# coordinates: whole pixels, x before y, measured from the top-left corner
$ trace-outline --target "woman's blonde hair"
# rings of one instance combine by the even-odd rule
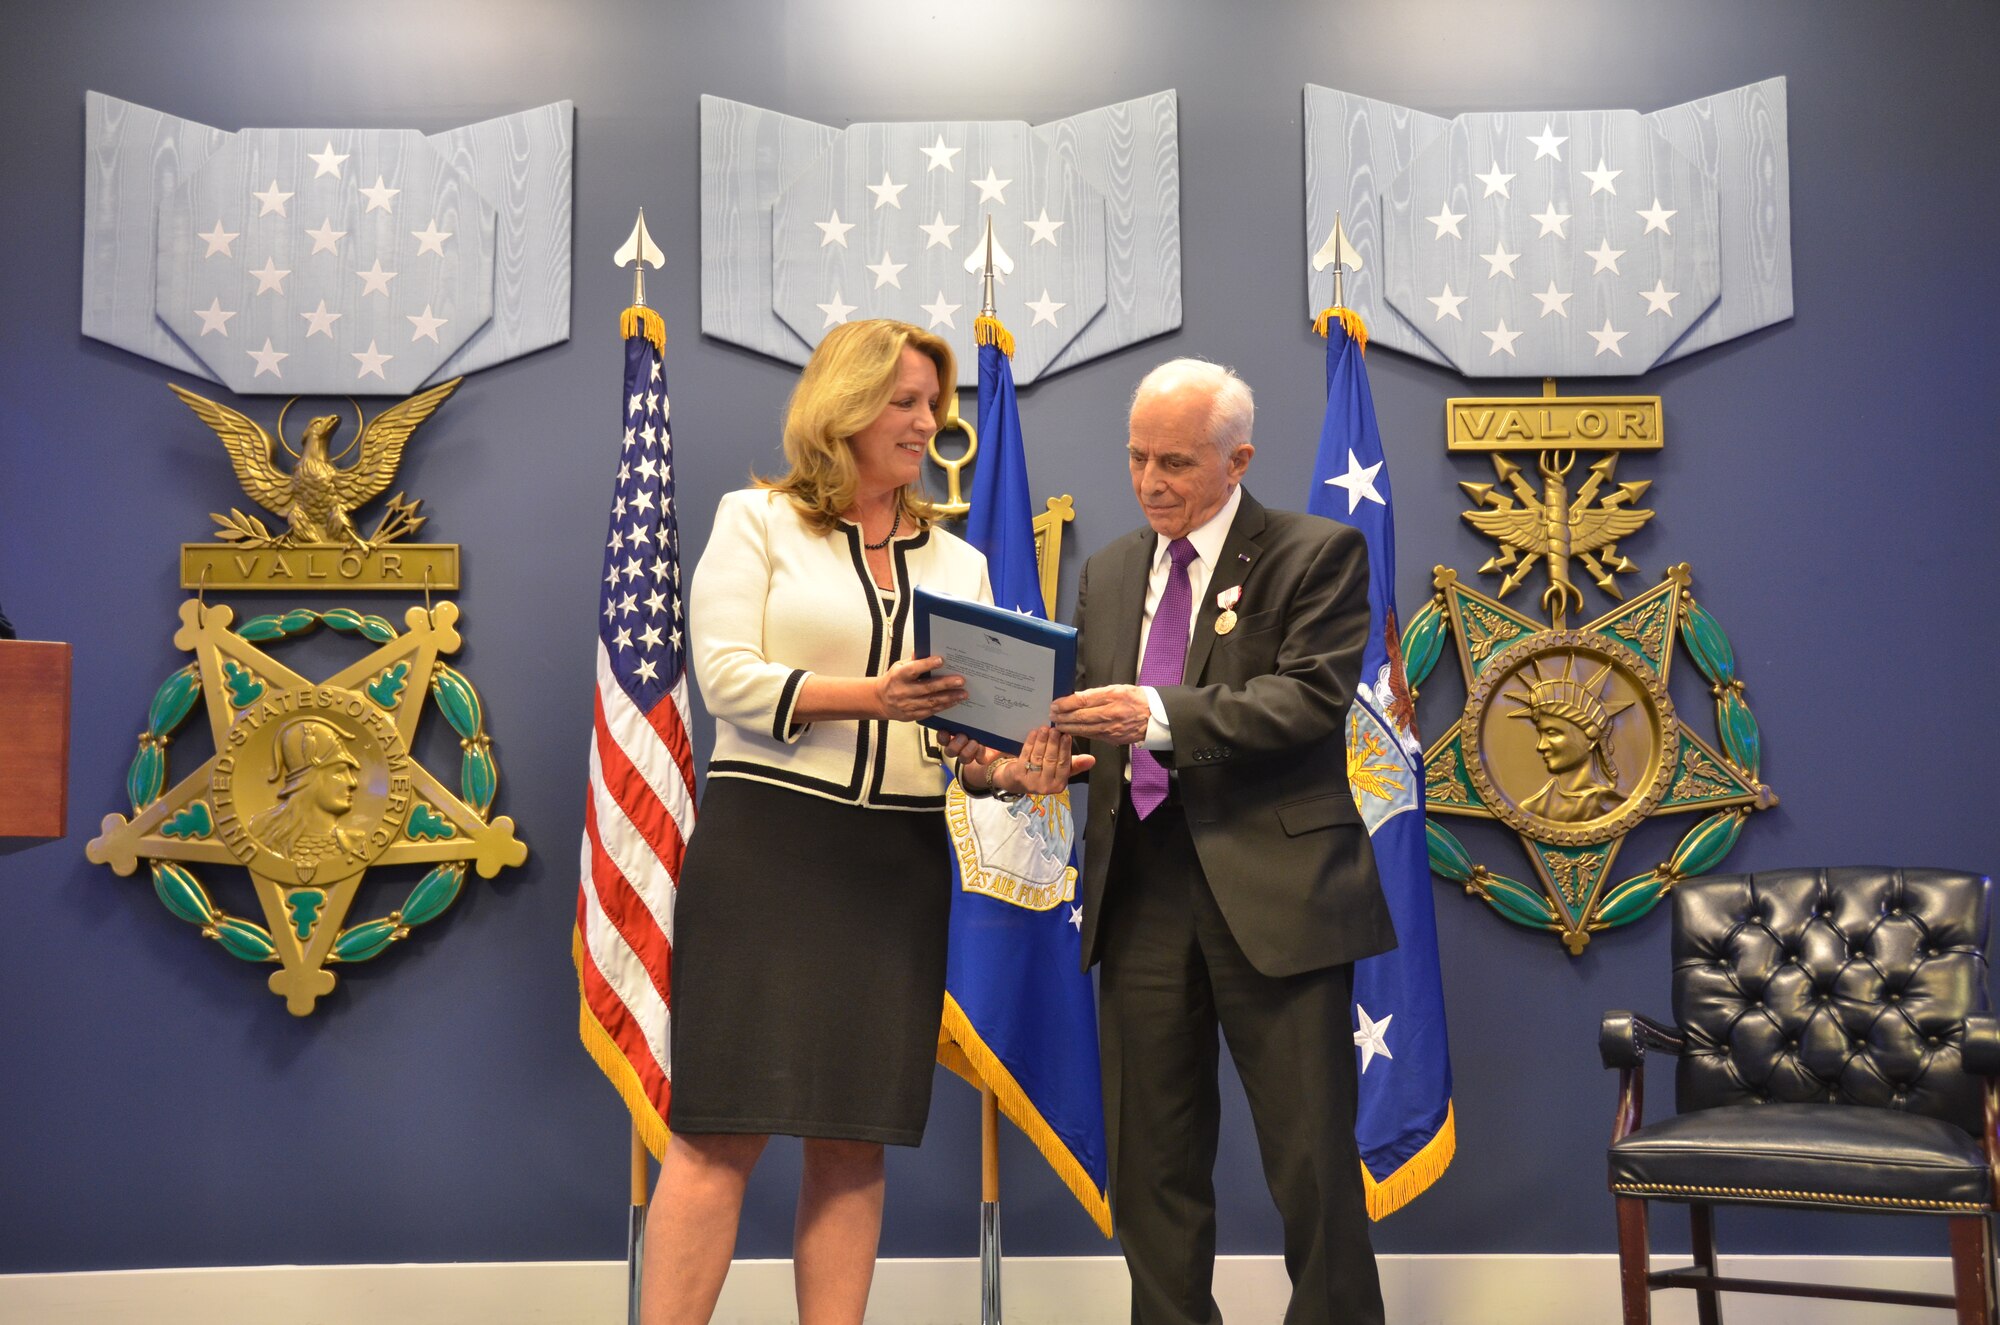
[[[783,430],[783,448],[790,470],[779,478],[753,476],[757,485],[786,493],[800,509],[808,524],[822,531],[831,531],[855,501],[859,476],[848,439],[879,417],[893,394],[904,347],[927,356],[936,365],[940,393],[939,418],[957,383],[954,353],[945,341],[913,325],[884,318],[840,324],[826,335],[815,350],[792,395]],[[896,494],[907,528],[921,528],[936,516],[934,508],[913,485],[906,485]]]

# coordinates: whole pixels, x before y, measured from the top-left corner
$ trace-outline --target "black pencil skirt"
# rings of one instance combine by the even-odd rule
[[[928,1111],[944,988],[950,891],[949,841],[943,813],[863,809],[748,779],[725,777],[709,780],[677,890],[671,984],[672,1130],[688,1133],[769,1133],[911,1145],[920,1144]]]

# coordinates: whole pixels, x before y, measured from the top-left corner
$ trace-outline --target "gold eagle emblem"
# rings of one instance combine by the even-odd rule
[[[393,482],[405,445],[417,429],[464,380],[458,377],[394,404],[371,421],[359,422],[358,459],[342,467],[329,445],[343,420],[337,415],[317,416],[306,425],[296,463],[288,474],[278,464],[275,451],[282,438],[282,415],[277,440],[246,415],[173,384],[170,389],[219,437],[248,498],[286,522],[285,531],[274,535],[259,519],[232,508],[228,516],[214,513],[219,537],[246,547],[274,546],[345,545],[368,551],[375,545],[415,532],[427,518],[416,514],[421,501],[409,502],[398,492],[372,535],[363,538],[350,513],[385,492]]]
[[[1582,609],[1582,596],[1568,575],[1570,558],[1581,559],[1597,585],[1613,599],[1623,598],[1614,576],[1637,571],[1637,566],[1618,551],[1617,542],[1646,525],[1655,512],[1626,506],[1646,492],[1651,480],[1617,484],[1616,490],[1598,501],[1600,487],[1612,478],[1617,456],[1608,454],[1591,466],[1590,475],[1571,502],[1564,481],[1575,458],[1569,452],[1557,463],[1546,453],[1537,462],[1544,486],[1539,494],[1521,474],[1522,467],[1498,452],[1492,456],[1500,480],[1512,487],[1513,497],[1495,490],[1494,484],[1465,482],[1460,485],[1475,502],[1490,509],[1462,512],[1465,521],[1501,544],[1501,552],[1479,568],[1486,573],[1506,571],[1497,595],[1502,598],[1521,584],[1540,558],[1551,581],[1541,600],[1559,626],[1568,611]]]

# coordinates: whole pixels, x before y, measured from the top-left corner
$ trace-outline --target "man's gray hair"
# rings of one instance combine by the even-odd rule
[[[1197,358],[1183,357],[1162,363],[1147,374],[1135,390],[1132,402],[1134,406],[1144,397],[1194,388],[1210,393],[1211,409],[1208,421],[1208,436],[1222,455],[1229,456],[1238,447],[1250,441],[1254,422],[1254,400],[1251,388],[1228,367]]]

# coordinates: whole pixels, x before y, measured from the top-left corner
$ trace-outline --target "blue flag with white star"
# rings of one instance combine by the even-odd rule
[[[1074,825],[1068,792],[1010,802],[968,797],[954,784],[947,789],[954,875],[944,1016],[938,1060],[973,1084],[993,1089],[999,1108],[1036,1146],[1108,1238],[1111,1234],[1100,1069],[1092,984],[1080,961],[1081,906],[1075,895]],[[1006,332],[995,321],[978,320],[979,356],[978,461],[965,531],[969,542],[985,554],[996,605],[1047,619],[1036,556],[1032,508]]]
[[[1307,510],[1360,529],[1368,544],[1371,628],[1347,731],[1350,787],[1370,833],[1374,856],[1398,937],[1398,948],[1356,964],[1354,976],[1354,1036],[1360,1068],[1356,1130],[1371,1218],[1381,1219],[1418,1195],[1443,1173],[1455,1151],[1450,1065],[1425,831],[1423,753],[1415,731],[1414,701],[1404,672],[1395,608],[1394,528],[1389,478],[1363,359],[1364,332],[1356,316],[1327,317],[1326,406]]]

